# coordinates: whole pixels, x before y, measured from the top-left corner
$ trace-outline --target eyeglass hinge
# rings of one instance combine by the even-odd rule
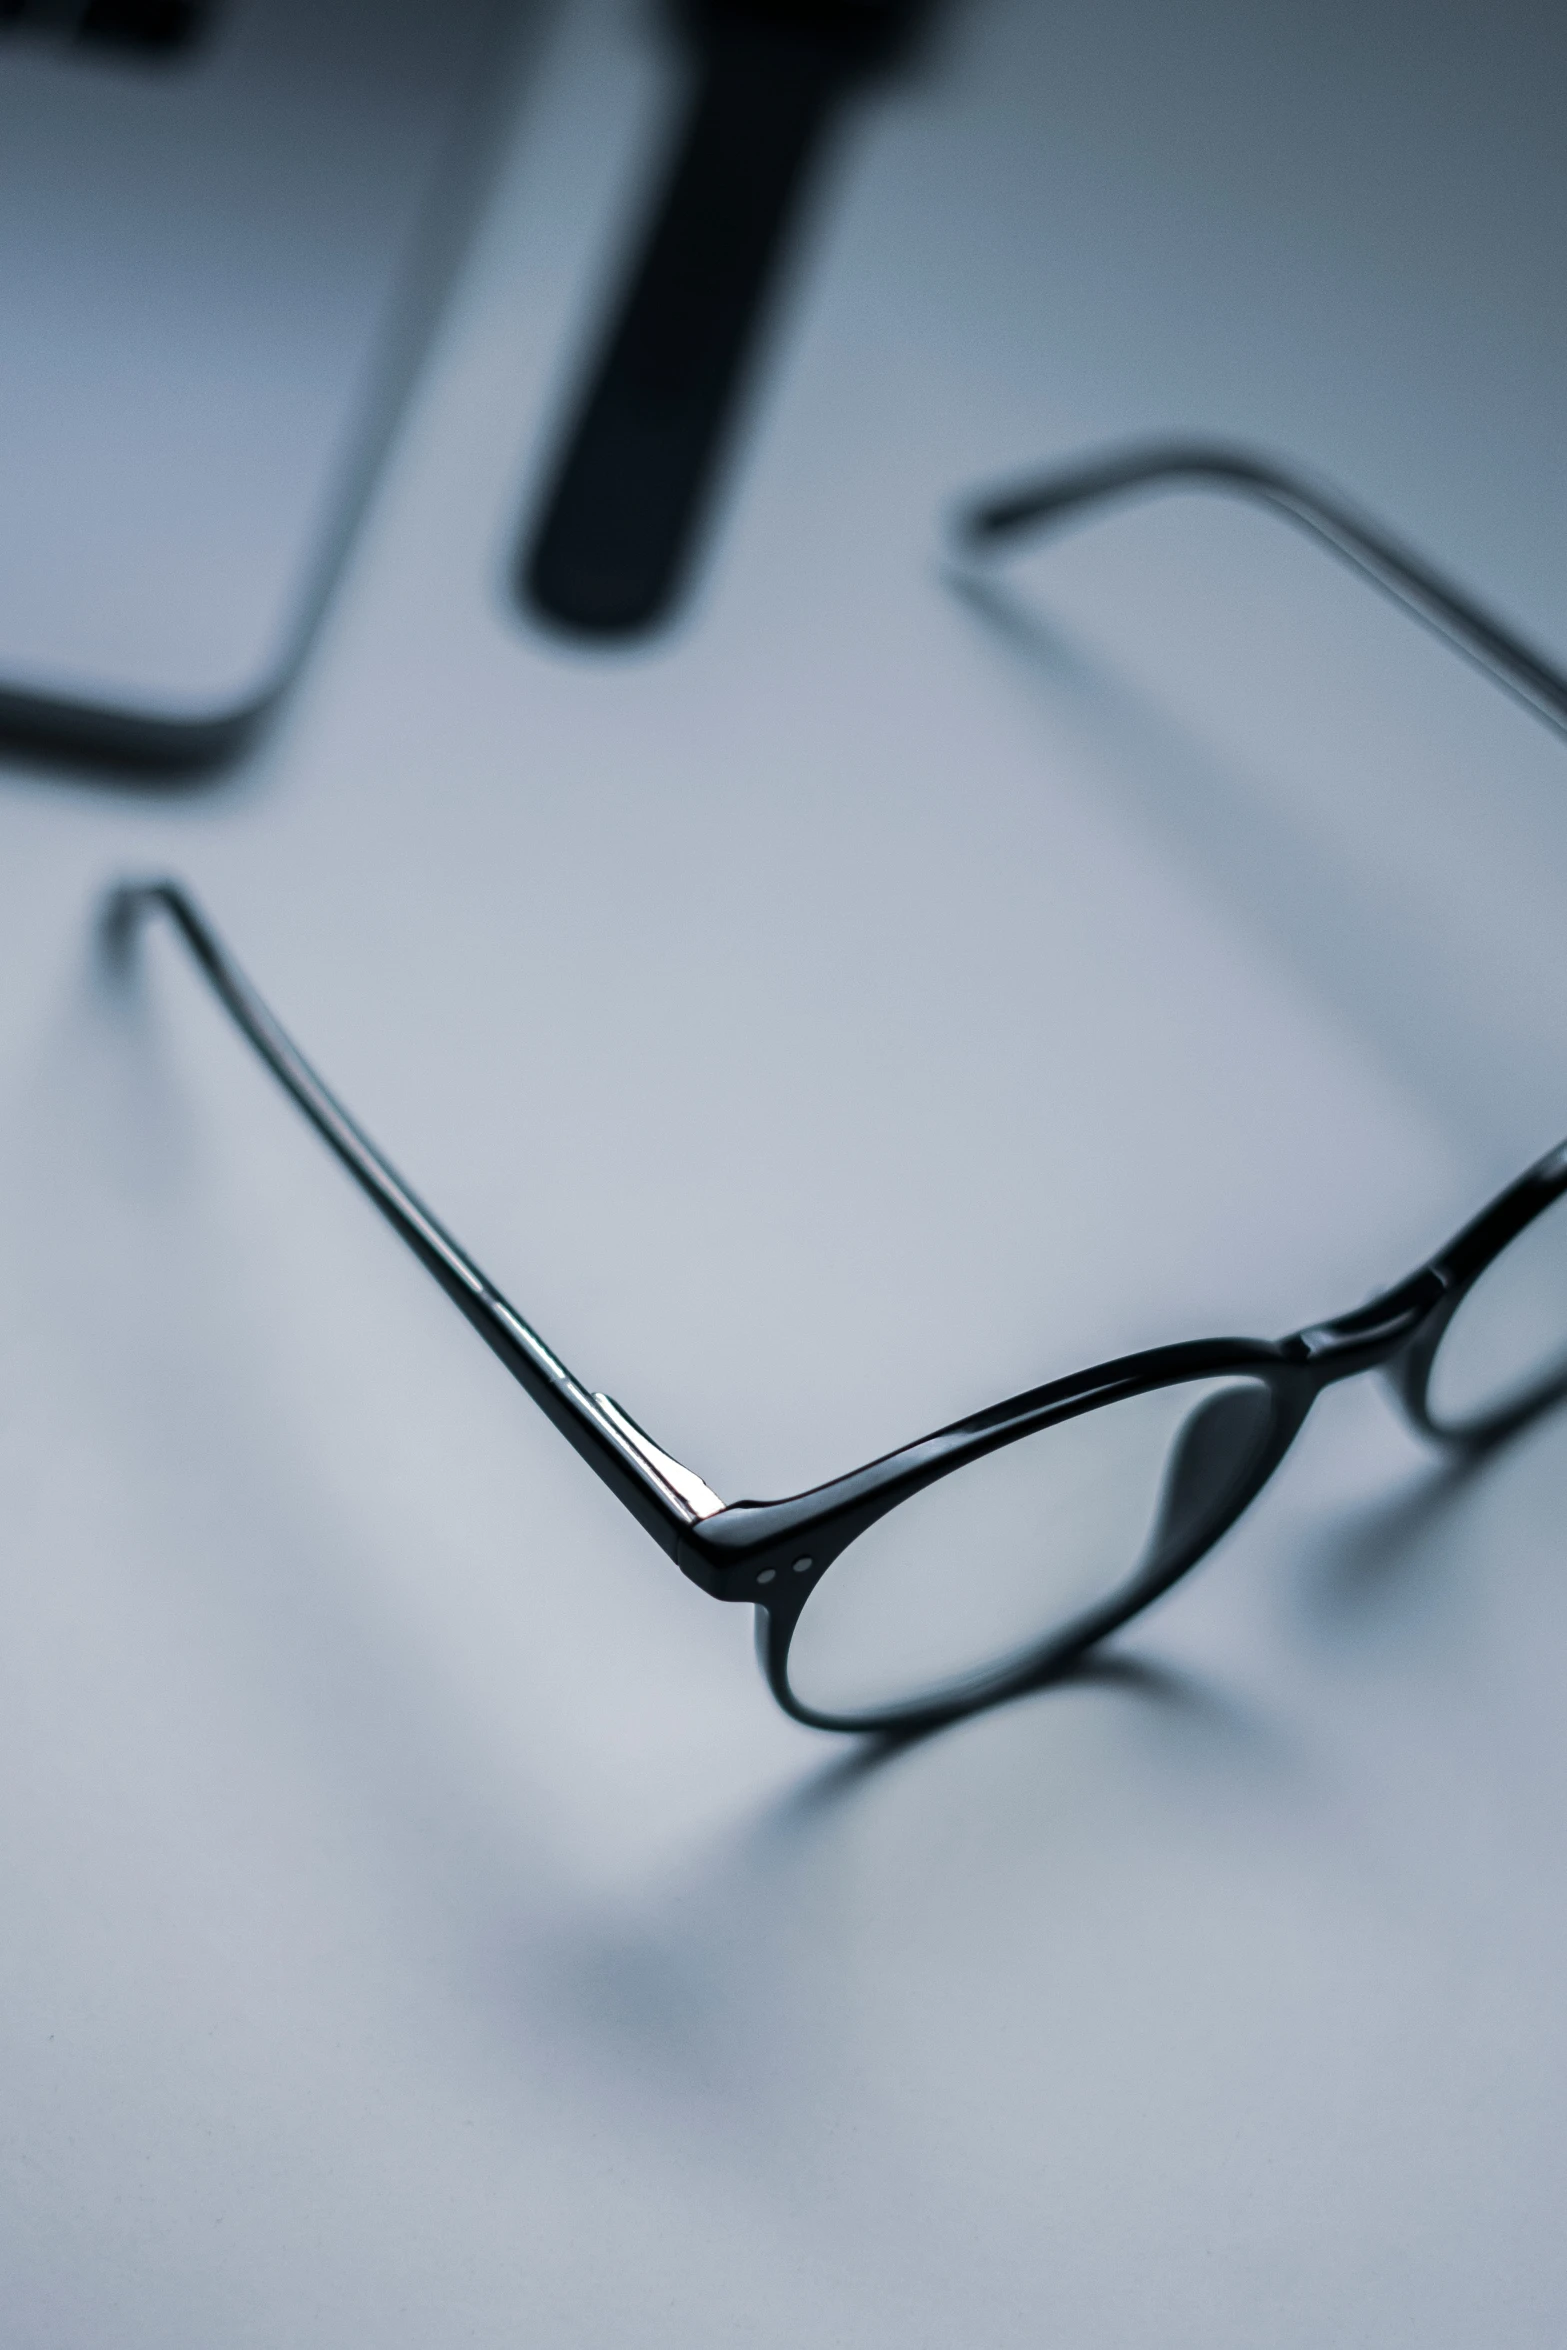
[[[606,1394],[595,1392],[593,1401],[647,1470],[677,1501],[695,1522],[722,1512],[725,1505],[700,1476],[663,1450]]]

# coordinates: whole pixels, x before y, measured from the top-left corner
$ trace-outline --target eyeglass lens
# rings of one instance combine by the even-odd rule
[[[1211,1540],[1226,1523],[1274,1424],[1274,1401],[1264,1383],[1223,1376],[1158,1388],[1064,1420],[973,1461],[896,1507],[859,1537],[823,1576],[803,1610],[789,1650],[788,1678],[797,1702],[823,1716],[861,1718],[963,1694],[1036,1652],[1160,1566]]]

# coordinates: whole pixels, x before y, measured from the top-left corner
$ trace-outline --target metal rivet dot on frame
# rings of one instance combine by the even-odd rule
[[[757,1584],[766,1584],[775,1579],[776,1570],[771,1567],[758,1571],[756,1578]]]
[[[797,1574],[803,1574],[809,1572],[813,1568],[814,1560],[810,1557],[802,1557],[792,1562],[793,1572]]]

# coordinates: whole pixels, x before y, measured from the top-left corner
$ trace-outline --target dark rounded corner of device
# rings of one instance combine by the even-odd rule
[[[154,793],[182,793],[217,783],[263,725],[278,697],[278,686],[228,708],[175,716],[0,689],[0,745],[47,769],[71,772],[108,786]]]

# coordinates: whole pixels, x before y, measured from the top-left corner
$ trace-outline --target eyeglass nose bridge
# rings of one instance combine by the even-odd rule
[[[1384,1292],[1361,1307],[1297,1333],[1293,1343],[1303,1352],[1324,1385],[1389,1363],[1415,1341],[1448,1295],[1449,1282],[1437,1268],[1428,1265],[1389,1292]]]

